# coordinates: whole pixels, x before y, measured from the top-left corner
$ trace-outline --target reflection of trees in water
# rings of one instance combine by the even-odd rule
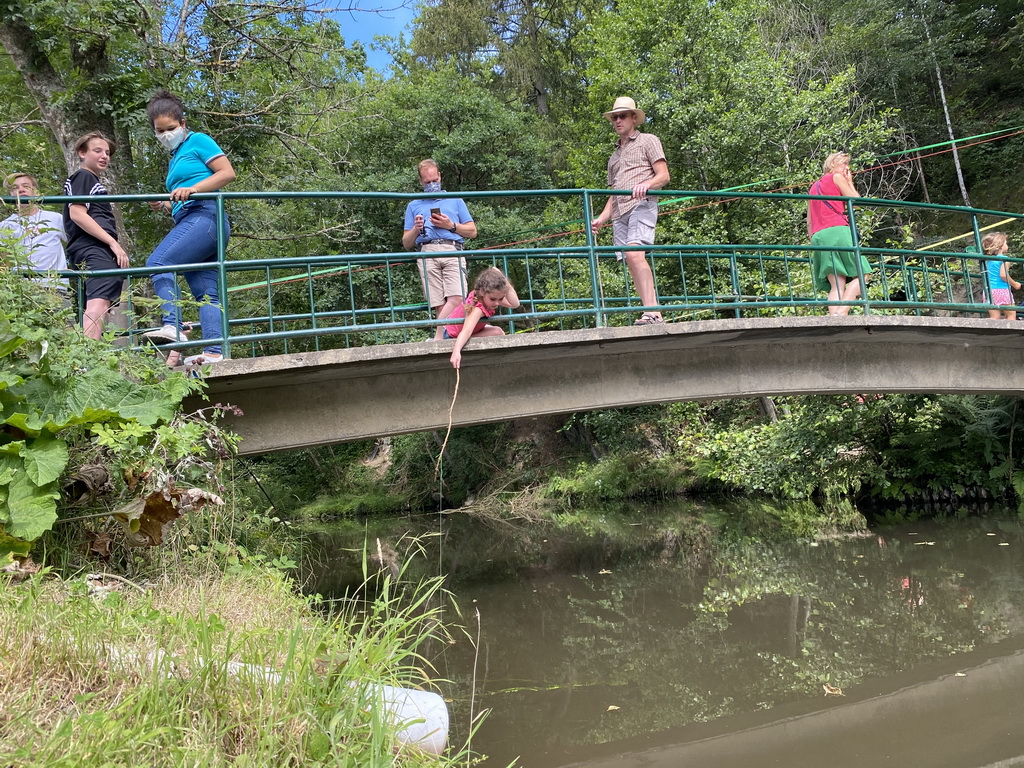
[[[935,543],[918,545],[908,536],[824,542],[817,546],[744,540],[722,549],[699,575],[683,565],[654,561],[642,567],[612,569],[613,573],[535,578],[511,591],[501,610],[484,609],[484,635],[478,693],[503,732],[529,734],[532,745],[544,741],[548,747],[608,741],[709,720],[729,714],[766,709],[786,701],[821,696],[823,682],[845,688],[867,679],[887,677],[924,661],[968,650],[1007,631],[1006,623],[1024,603],[1024,579],[1014,558],[991,557],[996,548],[981,522],[962,522],[929,532]]]
[[[926,660],[946,656],[1023,630],[1024,576],[1018,554],[1024,542],[1019,523],[970,520],[921,528],[917,537],[902,535],[811,543],[769,543],[753,538],[719,539],[715,546],[694,555],[694,509],[663,514],[631,508],[629,515],[580,510],[577,521],[561,528],[450,516],[443,519],[443,533],[421,540],[426,552],[413,563],[402,562],[406,578],[429,577],[442,567],[463,613],[446,612],[446,622],[463,624],[475,638],[474,608],[481,610],[481,641],[477,663],[475,710],[494,708],[479,734],[481,743],[508,740],[549,749],[630,737],[810,697],[821,698],[823,682],[846,689],[863,680],[888,676]],[[310,583],[326,595],[340,589],[344,562],[358,570],[363,540],[379,537],[397,551],[409,531],[439,531],[437,517],[391,521],[378,527],[354,526],[329,570],[340,583],[328,585],[325,573]],[[468,721],[474,650],[463,634],[453,646],[423,648],[447,679],[455,744]],[[769,530],[768,517],[784,521],[795,512],[758,506],[743,517],[757,530]]]

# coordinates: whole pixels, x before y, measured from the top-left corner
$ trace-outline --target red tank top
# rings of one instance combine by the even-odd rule
[[[809,205],[809,213],[811,226],[810,230],[812,235],[816,232],[834,226],[850,226],[846,213],[846,205],[843,201],[823,200],[810,200]],[[842,195],[833,178],[833,174],[828,173],[812,185],[809,191],[810,195]]]

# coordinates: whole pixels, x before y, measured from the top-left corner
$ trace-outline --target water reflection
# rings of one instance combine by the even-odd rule
[[[593,746],[806,702],[818,707],[856,698],[857,692],[929,661],[949,658],[1008,638],[1024,636],[1024,576],[1021,559],[1024,536],[1017,521],[961,520],[875,530],[859,538],[773,543],[737,536],[694,558],[691,545],[700,537],[694,519],[710,510],[690,507],[682,510],[644,510],[642,514],[579,515],[559,529],[479,522],[460,515],[442,520],[390,522],[379,531],[320,532],[317,546],[326,559],[313,578],[313,590],[336,595],[358,578],[358,558],[340,549],[361,546],[363,534],[394,546],[404,532],[437,531],[420,566],[424,574],[444,572],[469,626],[453,646],[436,649],[437,672],[451,681],[444,692],[451,702],[455,741],[465,735],[471,709],[492,711],[474,738],[474,748],[491,756],[490,765],[504,765],[517,756],[525,766],[556,766],[578,758]],[[844,693],[826,701],[824,685]],[[713,510],[719,516],[735,515],[737,510]]]

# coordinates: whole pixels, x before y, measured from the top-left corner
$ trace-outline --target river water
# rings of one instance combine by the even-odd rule
[[[855,536],[773,541],[749,533],[750,508],[683,505],[610,511],[586,510],[561,517],[557,524],[495,522],[462,514],[327,526],[310,531],[308,587],[326,596],[339,596],[359,581],[359,554],[365,538],[392,563],[408,556],[406,536],[425,536],[414,572],[444,575],[463,617],[450,610],[448,619],[465,627],[452,644],[429,648],[452,716],[451,742],[459,746],[468,736],[471,713],[489,712],[472,739],[472,749],[489,757],[484,765],[560,766],[905,765],[941,766],[1024,765],[1024,690],[1024,529],[1016,517],[970,518],[876,527]],[[745,534],[732,522],[747,521]],[[714,523],[715,537],[701,521]]]

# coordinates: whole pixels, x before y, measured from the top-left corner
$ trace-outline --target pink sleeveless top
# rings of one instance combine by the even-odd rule
[[[809,213],[811,225],[810,231],[812,235],[816,232],[833,226],[850,226],[846,213],[846,205],[844,201],[822,200],[810,200],[809,205]],[[812,185],[809,191],[810,195],[842,195],[833,178],[833,174],[828,173]]]
[[[475,291],[471,291],[463,302],[450,313],[449,319],[456,319],[465,318],[469,307],[475,307],[480,309],[483,315],[483,319],[479,321],[473,331],[474,334],[483,329],[486,324],[486,320],[495,314],[495,311],[489,311],[476,297]],[[445,328],[451,338],[457,338],[464,325],[446,325]]]

